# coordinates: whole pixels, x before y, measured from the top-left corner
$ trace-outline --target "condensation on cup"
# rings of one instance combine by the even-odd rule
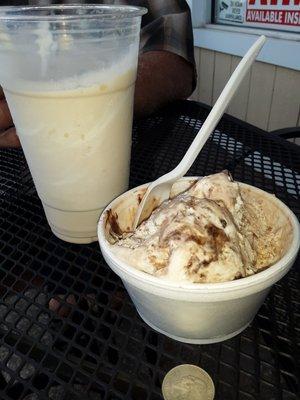
[[[97,240],[97,222],[103,208],[114,198],[128,188],[134,91],[138,56],[141,17],[147,10],[143,8],[126,6],[74,6],[18,7],[0,7],[0,80],[39,196],[42,202],[48,222],[54,234],[63,240],[75,243],[87,243]]]

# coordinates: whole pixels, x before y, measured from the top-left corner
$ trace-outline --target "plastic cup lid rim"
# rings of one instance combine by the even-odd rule
[[[95,19],[123,19],[136,17],[140,17],[147,13],[147,9],[143,7],[124,5],[108,5],[90,4],[86,5],[78,4],[71,4],[67,5],[37,6],[5,6],[0,8],[0,20],[9,21],[53,21],[72,20]],[[99,12],[91,13],[85,13],[85,11],[94,11],[98,11]],[[38,14],[49,11],[49,14]],[[55,11],[61,12],[61,14],[52,13]],[[77,13],[78,9],[83,11],[81,13]],[[73,9],[75,13],[71,13]],[[70,13],[62,13],[65,11]]]

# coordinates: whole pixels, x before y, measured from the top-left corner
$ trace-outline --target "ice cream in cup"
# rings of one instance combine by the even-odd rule
[[[290,209],[273,195],[247,184],[235,182],[228,173],[224,172],[203,178],[191,177],[182,178],[173,185],[170,200],[164,203],[133,232],[132,227],[136,210],[148,185],[142,185],[123,194],[110,203],[101,216],[98,225],[98,235],[101,251],[108,265],[122,280],[139,314],[146,323],[156,330],[174,339],[184,342],[202,344],[223,341],[238,334],[250,324],[274,283],[283,277],[293,265],[299,248],[300,238],[300,227],[297,219]]]

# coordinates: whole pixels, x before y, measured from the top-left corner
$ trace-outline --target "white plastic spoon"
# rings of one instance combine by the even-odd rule
[[[266,40],[266,36],[260,36],[258,40],[251,47],[240,62],[230,78],[195,138],[186,153],[177,167],[168,173],[160,177],[149,185],[145,194],[143,197],[136,214],[133,229],[134,229],[144,220],[150,216],[153,210],[163,202],[169,198],[171,188],[175,181],[184,176],[191,166],[219,121],[237,90],[240,84],[256,58],[264,44]]]

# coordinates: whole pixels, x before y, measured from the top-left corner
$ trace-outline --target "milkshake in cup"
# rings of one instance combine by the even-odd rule
[[[3,88],[36,188],[43,205],[48,222],[54,234],[63,240],[75,243],[87,243],[97,240],[97,222],[103,208],[114,198],[128,188],[134,89],[138,56],[141,17],[147,10],[142,8],[126,6],[89,6],[72,5],[68,6],[24,7],[0,7],[0,84]]]

